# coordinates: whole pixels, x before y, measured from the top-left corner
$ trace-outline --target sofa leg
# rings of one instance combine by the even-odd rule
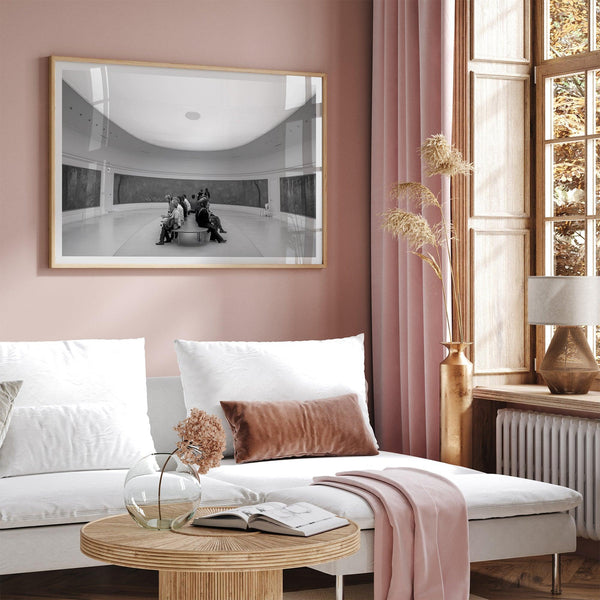
[[[561,554],[552,554],[552,594],[557,595],[562,593],[561,584]]]
[[[335,600],[343,600],[344,596],[344,590],[343,575],[336,575],[335,592]]]

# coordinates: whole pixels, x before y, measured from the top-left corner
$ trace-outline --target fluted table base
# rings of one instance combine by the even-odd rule
[[[282,600],[283,583],[282,570],[264,571],[226,572],[214,573],[163,571],[159,571],[159,600]]]

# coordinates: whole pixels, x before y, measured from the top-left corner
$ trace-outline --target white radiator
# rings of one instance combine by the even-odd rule
[[[578,536],[600,541],[600,420],[507,409],[500,409],[497,414],[496,427],[496,472],[502,474],[523,477],[565,486],[579,491],[583,497],[583,504],[574,511]]]

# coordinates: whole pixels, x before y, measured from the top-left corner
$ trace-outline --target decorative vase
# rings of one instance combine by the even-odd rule
[[[471,343],[461,342],[446,342],[442,344],[448,349],[448,355],[440,364],[441,434],[441,460],[447,463],[470,467],[472,460],[472,442],[471,438],[472,422],[473,363],[465,356],[465,348]]]
[[[170,454],[164,453],[157,453],[146,456],[136,463],[127,473],[124,488],[124,499],[126,508],[134,520],[145,529],[179,529],[193,518],[194,513],[200,504],[201,496],[201,486],[198,474],[191,465],[184,463],[174,452]]]

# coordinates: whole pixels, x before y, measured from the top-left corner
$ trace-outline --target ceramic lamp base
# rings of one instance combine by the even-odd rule
[[[593,381],[600,370],[590,348],[582,328],[573,326],[558,326],[541,365],[540,372],[552,394],[587,394]]]

